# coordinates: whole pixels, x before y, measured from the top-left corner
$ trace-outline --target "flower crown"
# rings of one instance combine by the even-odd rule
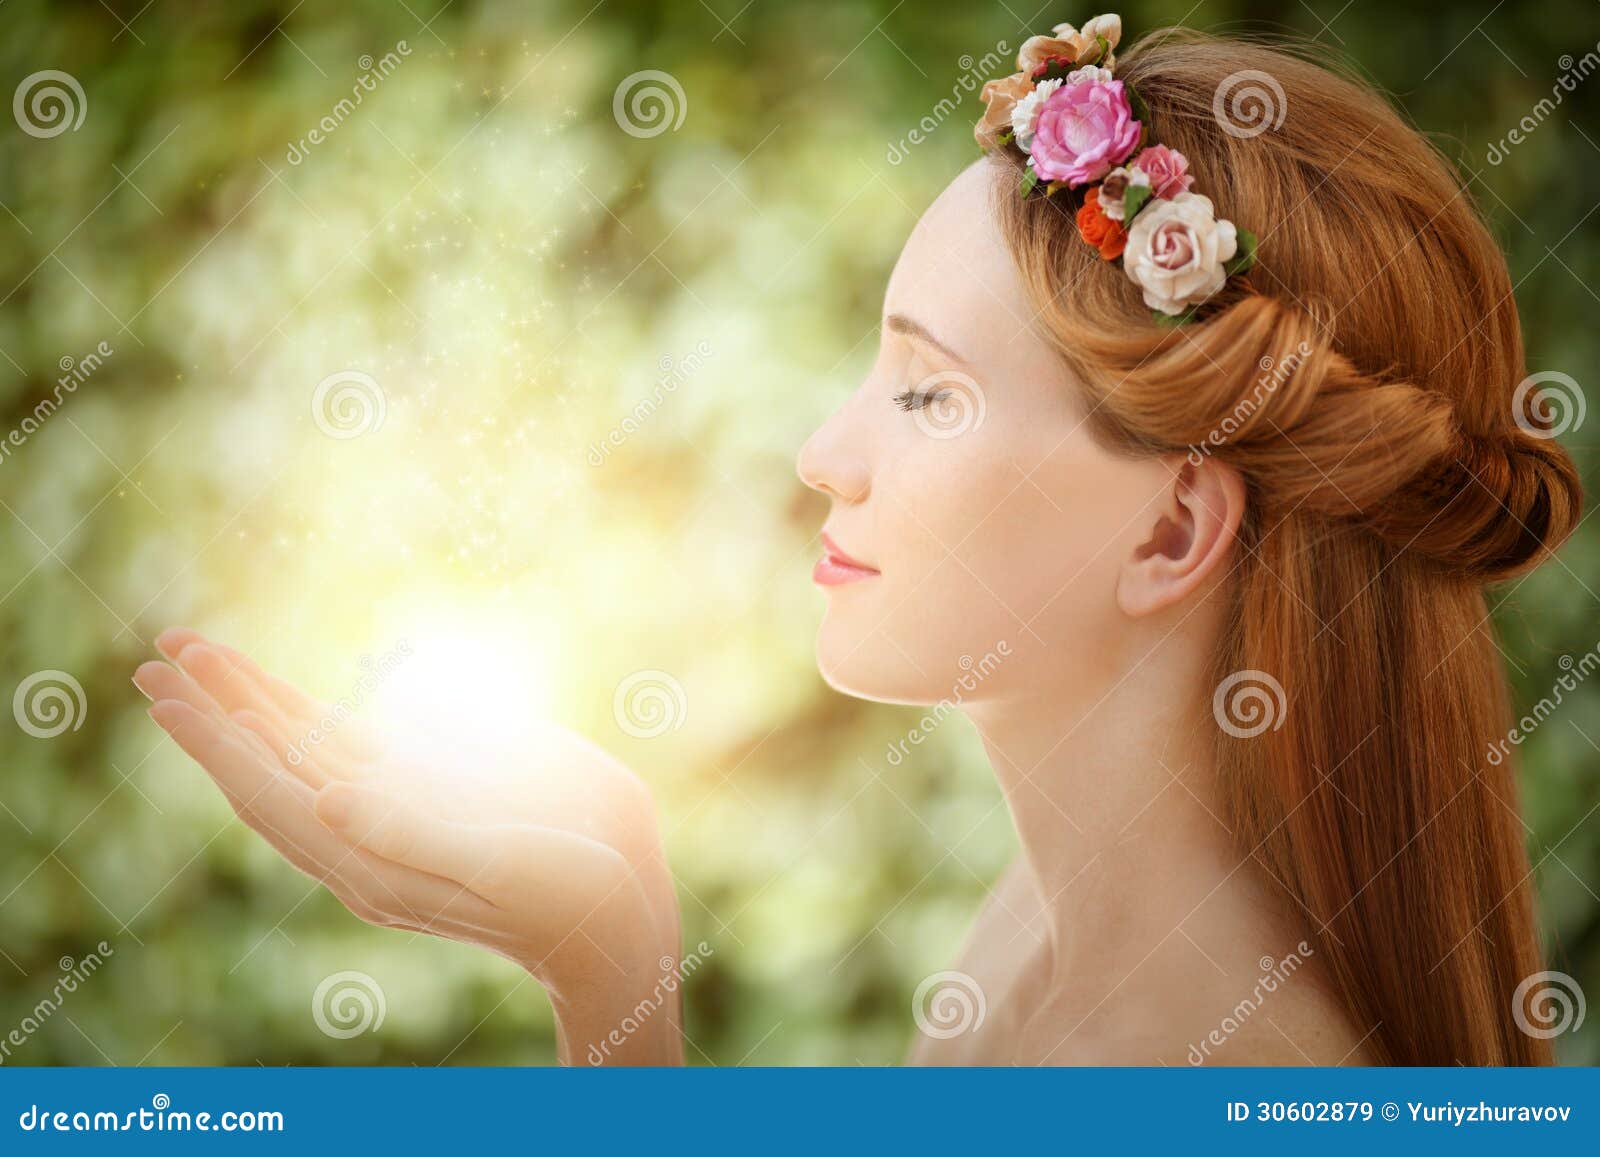
[[[1028,157],[1020,189],[1022,197],[1088,187],[1075,217],[1079,235],[1108,261],[1119,261],[1161,323],[1180,324],[1191,319],[1201,304],[1221,289],[1228,277],[1244,273],[1255,264],[1257,240],[1252,233],[1216,216],[1211,200],[1190,190],[1194,180],[1182,153],[1151,141],[1151,112],[1130,85],[1112,75],[1121,32],[1119,15],[1094,16],[1080,31],[1070,24],[1055,25],[1052,35],[1029,37],[1018,55],[1018,74],[987,82],[981,94],[987,108],[974,133],[983,149],[1017,148]]]

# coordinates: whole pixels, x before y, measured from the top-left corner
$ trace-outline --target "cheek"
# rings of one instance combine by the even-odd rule
[[[857,635],[855,618],[834,621],[841,641],[847,634],[856,665],[871,659],[878,695],[929,703],[947,695],[966,670],[1003,645],[1018,657],[996,673],[994,691],[1013,681],[1031,679],[1023,653],[1041,653],[1029,642],[1067,642],[1094,650],[1116,628],[1115,591],[1118,556],[1110,546],[1127,515],[1105,493],[1116,482],[1098,451],[1062,428],[1047,433],[1017,432],[1003,439],[908,447],[898,469],[879,476],[873,495],[886,575],[871,598],[872,637]]]
[[[1115,627],[1115,588],[1120,559],[1114,545],[1119,527],[1115,521],[1115,503],[1105,499],[1115,480],[1094,468],[1096,463],[1061,449],[1030,475],[1018,470],[1005,492],[993,497],[970,532],[956,549],[949,571],[956,603],[967,606],[997,603],[1014,631],[1049,642],[1096,643]]]
[[[1070,621],[1076,608],[1100,613],[1112,602],[1119,563],[1118,539],[1129,532],[1131,490],[1118,476],[1117,465],[1080,430],[1051,428],[1037,433],[1018,432],[1003,453],[991,452],[946,472],[940,531],[955,553],[947,568],[951,584],[965,583],[1004,605],[1014,622],[1030,624],[1043,636],[1037,621],[1064,616]]]
[[[872,582],[832,591],[819,637],[818,658],[824,674],[837,688],[863,697],[926,704],[946,697],[971,667],[1003,642],[1013,647],[1024,631],[1023,621],[1007,608],[1008,593],[985,589],[995,578],[991,564],[974,565],[972,540],[992,533],[989,516],[1001,517],[1017,495],[1024,471],[974,434],[940,440],[910,428],[902,437],[890,431],[881,443],[861,541],[883,573]]]

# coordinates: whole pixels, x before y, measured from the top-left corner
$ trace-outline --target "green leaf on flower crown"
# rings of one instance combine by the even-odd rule
[[[1235,256],[1224,263],[1224,271],[1230,277],[1247,272],[1255,265],[1257,257],[1258,240],[1250,230],[1236,229],[1237,247]]]
[[[1132,221],[1134,217],[1145,205],[1149,200],[1152,194],[1150,186],[1136,185],[1129,183],[1126,188],[1123,199],[1124,211],[1123,225],[1125,229]]]
[[[1020,195],[1025,198],[1032,192],[1038,181],[1038,175],[1036,171],[1031,168],[1025,168],[1024,173],[1020,186]]]
[[[1145,144],[1151,129],[1152,114],[1148,106],[1131,85],[1124,81],[1124,92],[1135,120],[1141,124],[1144,135],[1139,143],[1141,147]]]
[[[997,138],[997,145],[1000,147],[1006,147],[1013,143],[1014,139],[1014,131],[1009,129],[1002,132]]]
[[[1157,310],[1152,310],[1152,316],[1157,325],[1166,328],[1175,328],[1193,322],[1201,305],[1196,304],[1189,307],[1180,314],[1173,315]]]
[[[1097,35],[1096,40],[1099,50],[1092,60],[1082,60],[1078,62],[1080,67],[1091,64],[1098,65],[1111,53],[1111,46],[1105,37]]]
[[[1053,181],[1046,185],[1045,194],[1048,198],[1061,190],[1069,187],[1065,182]]]
[[[1079,66],[1060,57],[1052,57],[1046,62],[1043,71],[1034,77],[1036,84],[1046,80],[1063,79]]]

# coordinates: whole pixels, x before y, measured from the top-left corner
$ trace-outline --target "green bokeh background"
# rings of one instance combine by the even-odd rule
[[[421,619],[505,634],[526,650],[539,707],[627,758],[659,793],[689,943],[713,946],[686,997],[692,1063],[886,1063],[904,1055],[915,983],[949,962],[982,894],[1014,850],[1008,822],[971,732],[955,719],[897,767],[885,755],[917,713],[848,700],[825,689],[810,660],[820,603],[807,578],[821,506],[792,476],[795,450],[870,365],[882,286],[915,216],[970,157],[978,101],[960,83],[990,50],[1091,10],[972,3],[626,2],[53,2],[12,0],[0,8],[0,90],[44,68],[71,73],[87,99],[80,128],[45,139],[0,120],[0,420],[18,430],[63,372],[105,342],[114,352],[0,466],[0,666],[7,698],[30,672],[67,670],[85,689],[83,724],[49,740],[0,729],[0,1036],[103,938],[115,952],[7,1064],[547,1063],[553,1055],[549,1007],[511,966],[478,950],[363,926],[259,843],[147,719],[128,677],[163,625],[192,621],[332,698]],[[1534,369],[1593,383],[1600,265],[1600,76],[1587,79],[1500,165],[1486,153],[1600,37],[1593,3],[1131,3],[1121,10],[1132,33],[1175,21],[1226,32],[1295,32],[1349,54],[1458,162],[1508,251]],[[1600,685],[1585,684],[1523,745],[1527,821],[1551,963],[1600,997]],[[1600,637],[1600,542],[1590,519],[1557,563],[1492,599],[1520,704],[1532,704]],[[670,672],[686,693],[683,726],[649,741],[618,730],[612,691],[640,667]],[[345,1040],[327,1036],[310,1015],[316,984],[341,969],[368,973],[386,994],[382,1028]],[[312,392],[331,373],[368,373],[385,397],[384,424],[356,439],[329,438],[312,419]],[[621,132],[611,102],[619,81],[642,68],[668,71],[684,90],[683,124],[651,138]],[[589,454],[701,342],[711,353],[596,467]],[[401,63],[296,164],[287,152],[403,40]],[[1600,1060],[1599,1013],[1557,1042],[1569,1063]],[[1594,416],[1566,436],[1595,492]]]

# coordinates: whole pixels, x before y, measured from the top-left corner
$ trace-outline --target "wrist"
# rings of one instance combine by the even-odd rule
[[[580,975],[572,975],[549,986],[549,995],[557,1023],[559,1060],[567,1065],[682,1065],[679,989],[683,980],[676,953],[645,956],[642,945],[638,954],[598,958]]]
[[[557,1021],[561,1063],[573,1065],[666,1065],[682,1063],[679,989],[683,980],[678,957],[677,907],[670,877],[665,877],[664,897],[659,876],[664,875],[664,864],[642,863],[608,894],[607,899],[567,936],[557,948],[528,968],[547,989]]]

